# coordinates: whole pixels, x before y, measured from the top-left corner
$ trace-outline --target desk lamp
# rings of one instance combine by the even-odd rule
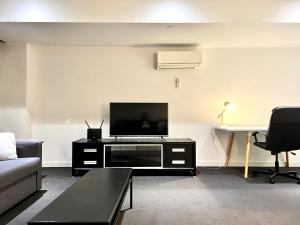
[[[225,102],[224,103],[224,108],[222,112],[218,115],[218,118],[220,118],[220,124],[222,127],[223,123],[223,120],[224,114],[226,111],[231,112],[234,110],[234,106],[231,102],[227,101]]]

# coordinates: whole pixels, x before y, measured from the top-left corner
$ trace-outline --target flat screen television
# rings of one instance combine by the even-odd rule
[[[168,136],[168,103],[110,103],[110,136]]]

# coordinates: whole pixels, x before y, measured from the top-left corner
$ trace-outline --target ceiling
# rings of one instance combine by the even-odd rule
[[[167,24],[147,23],[143,24],[109,23],[0,23],[0,39],[8,43],[29,43],[37,45],[87,46],[136,46],[171,45],[196,45],[202,47],[291,47],[300,46],[300,24],[275,24],[268,23],[252,24],[224,23],[214,24],[210,23],[192,24]]]
[[[200,0],[104,0],[25,0],[0,0],[0,22],[58,22],[89,23],[217,23],[240,22],[248,22],[259,23],[263,22],[274,23],[300,23],[300,0]]]
[[[29,43],[37,45],[89,46],[143,46],[188,45],[204,47],[291,47],[300,46],[300,0],[181,0],[112,0],[108,1],[102,0],[28,0],[24,1],[16,0],[0,0],[0,39],[8,43]]]

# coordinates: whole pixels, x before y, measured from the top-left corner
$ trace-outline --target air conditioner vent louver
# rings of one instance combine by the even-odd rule
[[[197,51],[161,51],[157,53],[157,69],[159,70],[174,69],[198,69],[200,66],[202,62],[202,57],[201,52]]]

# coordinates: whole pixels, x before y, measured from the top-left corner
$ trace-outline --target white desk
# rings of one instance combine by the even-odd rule
[[[241,127],[235,126],[219,126],[221,127],[217,127],[214,129],[219,130],[226,131],[230,133],[229,136],[226,153],[226,157],[225,166],[229,166],[228,165],[230,158],[233,143],[235,134],[237,132],[247,132],[246,145],[245,164],[244,174],[244,178],[248,179],[248,171],[250,154],[252,138],[252,133],[255,132],[265,132],[269,129],[267,127],[247,126],[239,126]],[[289,162],[288,153],[286,153],[286,166],[289,167]]]

